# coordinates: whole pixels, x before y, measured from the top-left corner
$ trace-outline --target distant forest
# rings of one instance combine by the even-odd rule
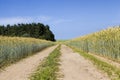
[[[0,35],[5,36],[10,36],[25,37],[29,37],[43,39],[53,41],[55,41],[55,39],[54,35],[50,29],[51,28],[47,25],[45,25],[41,23],[34,23],[24,24],[23,23],[19,24],[9,25],[9,24],[5,26],[4,25],[0,25]]]

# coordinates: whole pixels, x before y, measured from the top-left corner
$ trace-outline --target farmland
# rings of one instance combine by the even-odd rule
[[[2,67],[9,64],[13,63],[23,58],[33,54],[39,51],[40,51],[45,48],[52,45],[54,43],[52,43],[48,41],[42,40],[31,38],[27,38],[13,37],[6,37],[0,36],[0,67]]]
[[[95,80],[119,80],[120,78],[120,67],[110,63],[106,60],[110,60],[114,63],[120,64],[120,41],[120,28],[118,27],[112,27],[114,28],[110,28],[103,30],[77,38],[71,40],[63,41],[51,42],[49,41],[32,38],[14,37],[6,37],[0,36],[0,53],[1,59],[0,57],[1,64],[0,62],[0,67],[11,64],[16,62],[16,64],[13,64],[5,68],[5,72],[1,72],[0,77],[0,79],[9,80],[8,76],[10,79],[17,80],[21,79],[22,80],[26,79],[35,80],[48,80],[46,79],[53,80]],[[16,77],[14,77],[14,74],[18,72],[20,69],[19,75],[16,74]],[[52,47],[45,49],[43,49],[50,46],[52,46]],[[14,73],[10,74],[10,73],[14,71]],[[7,76],[8,77],[4,77],[3,75]],[[23,70],[22,66],[23,67],[25,68]],[[101,59],[98,58],[101,57]],[[56,45],[54,46],[51,45]],[[100,56],[98,57],[95,56]]]
[[[102,70],[106,73],[107,73],[111,80],[119,80],[120,78],[120,67],[115,67],[117,66],[108,62],[107,62],[109,59],[110,61],[111,60],[113,64],[114,62],[115,61],[118,65],[120,62],[120,27],[112,27],[114,28],[110,28],[94,33],[84,36],[77,38],[74,39],[66,42],[66,44],[73,48],[73,50],[74,50],[87,59],[91,61],[96,65],[98,69]],[[107,61],[105,61],[99,59],[98,57],[94,56],[95,55],[102,57],[104,60],[107,59],[108,59]],[[93,55],[91,55],[92,53]]]
[[[0,80],[120,80],[120,0],[0,0],[0,58]]]
[[[83,36],[79,38],[74,39],[69,42],[68,43],[68,44],[78,48],[86,52],[88,52],[103,56],[117,61],[120,61],[120,28],[119,26],[117,27],[110,28],[103,30],[102,30],[98,32],[94,33],[84,36]]]

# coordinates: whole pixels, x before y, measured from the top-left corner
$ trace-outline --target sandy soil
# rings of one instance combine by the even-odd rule
[[[35,70],[36,70],[37,67],[42,60],[49,55],[49,53],[53,51],[57,46],[53,46],[53,47],[48,48],[34,55],[20,61],[15,64],[12,65],[6,68],[4,71],[0,72],[0,80],[28,80],[29,75]]]
[[[75,53],[68,47],[64,45],[61,46],[61,51],[62,55],[60,59],[61,59],[61,63],[60,70],[61,72],[60,73],[64,75],[63,78],[59,79],[62,80],[111,80],[106,76],[108,75],[106,75],[96,68],[92,63],[81,56],[77,53]]]
[[[96,54],[88,53],[93,56],[94,56],[99,59],[107,63],[117,67],[118,68],[120,68],[120,63],[113,61],[109,59],[105,58],[101,56],[95,55]]]

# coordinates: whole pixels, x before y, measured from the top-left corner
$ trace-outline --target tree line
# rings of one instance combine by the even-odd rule
[[[22,23],[20,24],[9,25],[9,24],[5,26],[4,25],[0,25],[0,35],[5,36],[10,36],[25,37],[29,37],[43,39],[53,41],[55,41],[55,39],[54,35],[50,29],[51,28],[47,25],[45,25],[41,23],[31,23],[27,24],[26,22],[26,24]]]

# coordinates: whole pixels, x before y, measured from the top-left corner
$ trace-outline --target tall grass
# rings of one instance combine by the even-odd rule
[[[12,63],[17,61],[24,57],[28,56],[47,47],[51,45],[51,42],[46,41],[32,38],[26,38],[12,37],[6,37],[0,36],[0,67],[3,67],[4,65]]]
[[[95,33],[80,37],[80,38],[75,39],[68,42],[68,44],[73,46],[76,47],[77,47],[82,50],[86,52],[96,53],[96,54],[100,55],[105,56],[114,60],[120,61],[120,27],[112,27],[114,28],[109,28],[105,30],[100,31]]]

